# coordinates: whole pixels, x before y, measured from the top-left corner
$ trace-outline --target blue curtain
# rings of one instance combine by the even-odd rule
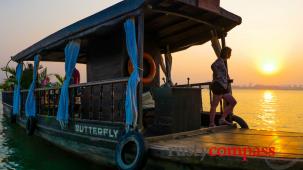
[[[35,87],[37,76],[37,71],[39,64],[39,55],[36,55],[34,58],[34,64],[33,75],[33,79],[29,89],[25,105],[25,112],[27,117],[34,116],[36,116],[36,102],[34,93]]]
[[[124,26],[126,34],[126,43],[128,54],[133,65],[134,70],[133,71],[128,81],[126,95],[125,107],[126,113],[126,126],[129,128],[131,125],[136,128],[138,111],[137,108],[137,87],[138,83],[140,80],[138,66],[138,52],[136,38],[136,32],[134,19],[128,19],[124,24]]]
[[[13,105],[13,115],[19,115],[21,104],[20,106],[21,102],[20,85],[21,81],[23,68],[23,64],[22,63],[18,63],[17,67],[16,68],[16,78],[17,84],[15,84],[14,88]]]
[[[68,107],[69,109],[69,94],[68,89],[72,74],[76,64],[80,49],[80,41],[70,41],[65,48],[65,73],[66,71],[65,79],[62,86],[61,91],[60,97],[59,99],[59,103],[57,115],[57,120],[61,123],[66,123],[68,122],[69,114]]]

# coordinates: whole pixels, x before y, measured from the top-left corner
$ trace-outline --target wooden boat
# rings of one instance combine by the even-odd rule
[[[34,92],[36,99],[37,114],[35,118],[34,134],[68,151],[95,162],[110,166],[116,166],[117,162],[115,158],[116,146],[125,130],[125,104],[126,90],[131,68],[127,51],[125,33],[123,25],[127,19],[132,18],[135,22],[137,33],[139,68],[145,68],[139,70],[140,81],[138,87],[138,95],[137,102],[138,116],[136,129],[144,138],[146,150],[152,150],[148,154],[149,164],[155,167],[155,162],[167,161],[163,155],[166,151],[157,148],[157,140],[162,141],[161,146],[163,146],[163,135],[174,136],[200,135],[225,128],[227,127],[208,128],[208,112],[202,109],[202,102],[201,91],[208,87],[211,83],[205,83],[178,85],[169,84],[168,79],[165,86],[160,86],[160,75],[161,55],[181,51],[195,45],[200,45],[212,39],[211,31],[215,31],[222,41],[224,47],[226,33],[242,22],[240,17],[221,8],[219,0],[125,0],[113,6],[58,31],[17,54],[11,59],[16,62],[33,61],[36,54],[40,54],[41,61],[65,62],[64,46],[71,40],[77,39],[81,41],[81,46],[77,62],[87,64],[87,83],[69,85],[69,118],[67,126],[63,126],[56,118],[61,90],[57,88],[36,88]],[[25,104],[28,93],[28,89],[22,89],[21,94],[21,112],[16,118],[16,122],[22,127],[28,130],[29,120],[25,112]],[[8,117],[12,117],[13,97],[13,91],[4,91],[2,95],[4,112]],[[180,165],[179,161],[181,157],[175,154],[174,159],[169,159],[169,164]],[[141,96],[152,96],[148,104]],[[185,162],[182,166],[191,168],[191,161]],[[166,57],[166,72],[170,72],[168,62]],[[127,156],[131,155],[135,151],[131,149]],[[193,144],[199,144],[199,141],[192,140]],[[148,142],[152,143],[150,148]]]

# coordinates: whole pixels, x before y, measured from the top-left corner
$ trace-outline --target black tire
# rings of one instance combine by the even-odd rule
[[[236,115],[232,115],[232,121],[236,122],[241,128],[245,129],[249,129],[249,127],[247,123],[246,124],[245,120],[240,117]]]
[[[28,136],[30,136],[34,134],[36,127],[36,121],[35,117],[30,116],[30,117],[27,118],[26,128],[26,132]]]
[[[143,169],[147,161],[147,150],[145,146],[144,138],[143,138],[142,134],[136,131],[129,131],[122,135],[118,142],[116,146],[115,157],[116,164],[119,169],[122,170],[139,170]],[[136,151],[134,160],[130,163],[127,163],[125,159],[125,155],[126,155],[125,149],[129,149],[126,144],[130,144],[131,143],[135,144]]]
[[[10,118],[10,122],[13,124],[15,124],[17,119],[17,116],[12,114],[11,114]]]

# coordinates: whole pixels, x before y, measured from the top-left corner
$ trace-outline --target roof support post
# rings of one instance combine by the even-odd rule
[[[142,102],[143,84],[142,79],[143,81],[143,64],[144,46],[144,14],[142,11],[137,17],[138,37],[138,57],[139,71],[140,81],[138,87],[138,91],[137,95],[138,99],[137,101],[138,107],[138,128],[139,130],[143,128],[143,115]]]
[[[227,35],[228,34],[224,32],[221,38],[221,42],[222,50],[225,46],[226,48],[226,42],[225,38]],[[227,60],[225,60],[225,63],[227,71],[228,73],[228,67]]]
[[[222,36],[221,40],[222,48],[226,47],[226,43],[225,38],[226,34]]]

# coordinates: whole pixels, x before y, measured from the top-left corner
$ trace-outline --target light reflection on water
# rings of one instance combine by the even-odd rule
[[[233,89],[233,94],[238,102],[238,103],[234,111],[234,113],[240,116],[245,119],[251,129],[273,130],[280,131],[303,132],[303,95],[303,91],[291,90],[265,90],[243,89]],[[208,89],[205,89],[203,93],[203,104],[204,110],[209,111],[209,104]]]
[[[267,127],[267,129],[274,130],[276,130],[275,125],[277,120],[275,116],[276,114],[276,108],[275,110],[277,103],[277,97],[274,92],[267,90],[263,92],[263,97],[261,100],[260,110],[257,116],[259,118],[262,120],[263,126]]]

